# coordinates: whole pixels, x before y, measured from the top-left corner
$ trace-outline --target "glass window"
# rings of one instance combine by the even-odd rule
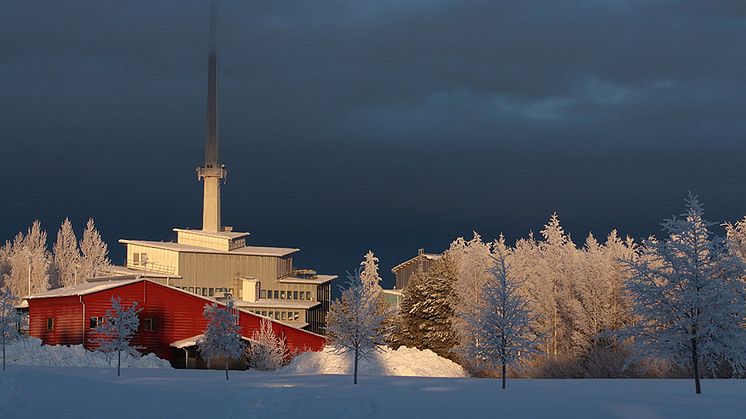
[[[214,296],[214,290],[216,289],[212,288],[209,288],[209,290],[208,295],[210,296]]]
[[[310,300],[309,301],[311,300],[311,295],[310,291],[306,291],[305,294],[306,292],[306,300]]]
[[[267,315],[267,311],[263,311],[262,310],[261,315],[266,317]]]
[[[279,292],[278,290],[274,290],[273,292],[274,296],[274,299],[279,299]]]
[[[294,312],[294,319],[295,321],[299,321],[300,319],[300,313],[298,312]]]
[[[280,299],[285,299],[285,291],[283,290],[281,291],[280,292]]]
[[[89,324],[89,328],[94,329],[100,325],[100,319],[97,317],[91,317],[90,320]]]
[[[51,331],[54,330],[54,318],[47,318],[47,331]]]
[[[192,293],[194,293],[194,287],[188,287],[188,291]]]
[[[267,298],[267,291],[265,290],[261,290],[261,298]]]
[[[133,262],[136,266],[137,265],[140,263],[140,254],[138,253],[133,253]]]
[[[287,312],[283,311],[279,313],[281,314],[281,320],[286,320],[286,313]]]
[[[195,287],[195,293],[199,295],[201,294],[201,289],[203,288],[199,287]]]
[[[206,288],[202,288],[202,296],[207,296],[207,291],[209,290]]]
[[[155,329],[156,323],[154,319],[150,318],[144,318],[143,321],[143,329],[147,331],[155,331]]]
[[[298,291],[293,291],[293,299],[296,300],[298,299]]]

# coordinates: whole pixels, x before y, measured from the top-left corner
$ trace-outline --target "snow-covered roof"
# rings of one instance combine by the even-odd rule
[[[171,342],[169,346],[177,349],[181,349],[197,345],[198,341],[204,338],[204,334],[200,334],[187,338]],[[252,340],[244,336],[241,336],[241,339],[245,341],[250,341]]]
[[[335,275],[316,275],[312,278],[306,278],[296,277],[290,276],[279,279],[278,282],[283,283],[288,283],[311,284],[320,285],[331,281],[339,277]]]
[[[134,269],[122,266],[116,265],[111,266],[106,269],[112,273],[116,274],[145,277],[150,278],[159,278],[178,279],[182,277],[174,274],[169,274],[156,272],[148,270],[147,272],[142,269]]]
[[[421,253],[416,256],[405,261],[397,265],[390,270],[394,273],[400,269],[422,258],[429,260],[434,260],[442,258],[442,254],[436,253]]]
[[[118,276],[120,277],[102,278],[96,278],[84,283],[46,291],[25,297],[27,299],[31,299],[57,297],[85,295],[103,291],[137,282],[143,279],[130,276]]]
[[[295,248],[274,247],[252,246],[247,246],[228,251],[220,250],[197,246],[171,242],[136,240],[120,239],[119,242],[125,244],[130,244],[178,252],[195,253],[226,254],[237,255],[264,256],[283,257],[297,252],[301,249]]]

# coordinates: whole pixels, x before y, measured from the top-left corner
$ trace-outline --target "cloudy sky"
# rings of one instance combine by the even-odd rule
[[[538,230],[555,210],[577,243],[590,231],[604,237],[612,227],[637,238],[658,232],[660,219],[681,211],[688,190],[700,194],[713,221],[735,220],[746,213],[746,1],[573,1],[467,1],[425,0],[309,2],[222,0],[219,19],[221,159],[230,170],[223,192],[224,224],[252,232],[252,244],[302,247],[295,264],[337,274],[354,268],[369,247],[379,255],[384,272],[422,248],[441,251],[452,238],[478,230],[489,239],[503,231],[510,240]],[[34,0],[0,2],[0,136],[4,177],[0,183],[0,238],[7,239],[39,217],[52,236],[66,215],[80,228],[88,216],[95,217],[116,263],[124,257],[118,238],[172,240],[171,227],[200,227],[201,189],[193,171],[203,160],[206,102],[208,6],[204,0],[59,1]]]

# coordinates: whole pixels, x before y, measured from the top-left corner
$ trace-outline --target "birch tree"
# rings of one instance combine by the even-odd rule
[[[108,249],[106,243],[103,242],[99,233],[95,227],[94,219],[90,218],[83,233],[82,239],[80,244],[81,258],[80,269],[79,273],[82,279],[94,278],[105,273],[106,269],[112,264],[108,258]]]
[[[354,365],[353,370],[353,383],[357,384],[359,360],[367,358],[385,344],[384,322],[386,313],[381,310],[380,294],[363,281],[359,270],[353,274],[348,274],[347,282],[348,286],[342,293],[341,299],[333,303],[327,316],[327,332],[336,352],[341,353],[352,353]]]
[[[137,351],[134,347],[130,346],[130,342],[138,330],[139,326],[139,319],[138,314],[142,309],[138,307],[138,302],[134,301],[128,308],[121,304],[121,297],[116,296],[112,296],[110,301],[111,305],[107,310],[102,323],[93,331],[99,336],[93,340],[98,345],[98,350],[110,354],[116,352],[117,356],[117,376],[120,376],[121,364],[121,352],[135,356],[139,355]]]
[[[16,299],[7,288],[0,288],[0,343],[2,346],[2,354],[3,358],[2,363],[2,370],[5,371],[6,367],[6,345],[17,339],[19,335],[18,332],[19,317],[13,304]]]
[[[68,218],[65,218],[57,234],[56,240],[53,249],[53,265],[56,276],[56,285],[63,287],[76,284],[81,255],[78,246],[78,241],[75,235],[72,224]]]
[[[272,322],[268,319],[262,319],[259,330],[252,333],[251,340],[246,350],[248,361],[251,368],[263,371],[271,371],[279,369],[284,363],[288,356],[288,350],[284,338],[275,334],[272,326]]]
[[[208,362],[208,368],[213,360],[223,359],[224,363],[226,380],[230,379],[228,373],[230,361],[240,358],[245,351],[244,344],[241,339],[240,330],[238,324],[238,318],[234,311],[234,303],[232,299],[228,299],[224,307],[215,303],[206,305],[203,312],[204,317],[208,323],[203,338],[198,341],[198,349],[200,353]]]
[[[519,289],[520,284],[509,275],[509,266],[506,262],[506,254],[499,248],[493,257],[493,266],[488,269],[489,275],[483,287],[483,303],[474,315],[466,315],[465,320],[472,326],[469,330],[476,335],[479,345],[474,345],[470,347],[472,357],[501,368],[502,389],[506,388],[507,367],[517,361],[520,357],[524,357],[536,351],[536,346],[540,343],[533,327],[535,319],[530,310],[528,301],[520,294]]]
[[[14,296],[18,297],[40,292],[49,289],[50,256],[47,247],[47,233],[41,228],[41,224],[37,219],[27,230],[25,235],[20,231],[11,243],[5,245],[10,247],[7,251],[10,270],[6,274],[3,282],[10,290]]]
[[[738,374],[746,365],[746,293],[743,277],[746,273],[742,262],[729,251],[722,238],[713,236],[710,227],[714,224],[703,219],[704,209],[697,197],[690,194],[686,202],[686,211],[680,216],[664,220],[662,224],[666,237],[661,240],[650,239],[645,241],[639,259],[625,261],[631,275],[627,286],[633,297],[633,312],[640,320],[632,330],[633,344],[637,358],[656,357],[680,366],[691,367],[697,395],[701,393],[700,367],[716,368],[719,364],[726,363]]]

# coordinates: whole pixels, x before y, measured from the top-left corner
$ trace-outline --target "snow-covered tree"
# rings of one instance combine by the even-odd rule
[[[455,306],[456,310],[456,315],[454,319],[454,329],[459,333],[459,351],[463,354],[473,353],[473,346],[478,345],[478,332],[470,329],[478,326],[471,321],[482,309],[484,292],[484,288],[489,276],[489,271],[493,263],[491,256],[492,243],[483,243],[481,236],[475,231],[471,240],[466,240],[461,237],[452,242],[447,252],[453,260],[457,268],[457,277],[454,287],[458,302]]]
[[[17,297],[47,290],[49,286],[50,257],[47,248],[47,233],[41,228],[41,224],[37,219],[27,230],[25,235],[19,231],[12,243],[6,244],[9,248],[7,252],[10,269],[6,274],[3,282],[10,290],[13,295]]]
[[[400,310],[395,320],[395,330],[389,341],[395,348],[401,346],[415,347],[421,349],[429,349],[441,356],[451,359],[455,358],[454,349],[458,342],[458,338],[453,323],[457,298],[453,287],[457,277],[457,272],[455,261],[447,254],[432,263],[430,270],[426,273],[420,270],[410,277],[409,283],[403,292]]]
[[[19,317],[13,304],[16,299],[7,288],[0,288],[0,343],[2,346],[2,353],[3,357],[2,366],[3,372],[6,368],[6,345],[15,340],[18,336],[18,329]]]
[[[536,351],[536,346],[540,343],[538,337],[533,328],[535,320],[530,310],[527,300],[520,294],[519,289],[520,284],[513,279],[509,272],[509,266],[506,262],[506,257],[502,249],[498,249],[493,256],[493,266],[489,268],[489,275],[483,287],[483,303],[473,315],[467,315],[463,318],[471,326],[469,330],[476,335],[474,340],[479,343],[469,347],[472,357],[492,365],[501,367],[502,389],[506,388],[507,367],[520,358]]]
[[[83,233],[82,239],[80,243],[81,260],[79,273],[80,279],[94,278],[105,273],[106,269],[110,267],[111,263],[108,257],[108,249],[106,243],[103,242],[99,233],[95,227],[94,219],[90,218]]]
[[[652,239],[645,241],[639,259],[625,261],[631,275],[626,286],[633,296],[633,312],[639,320],[634,329],[632,344],[638,357],[656,357],[678,365],[692,367],[696,393],[701,393],[700,365],[713,369],[725,362],[738,374],[746,365],[746,285],[743,280],[745,272],[743,263],[730,252],[722,238],[713,236],[711,230],[712,223],[703,219],[704,209],[696,197],[690,194],[686,202],[686,212],[679,218],[673,217],[662,222],[664,233],[669,236],[660,240]]]
[[[731,251],[743,261],[746,263],[746,216],[744,218],[735,223],[725,223],[724,225],[726,229],[728,245]]]
[[[62,287],[77,284],[77,272],[81,256],[78,246],[78,242],[74,232],[72,224],[68,218],[65,218],[57,234],[56,241],[53,248],[53,265],[56,278],[56,285]]]
[[[0,245],[0,287],[5,286],[5,280],[10,276],[11,270],[11,266],[12,244],[10,241],[6,241],[4,245]]]
[[[381,278],[380,277],[378,264],[379,260],[370,249],[363,258],[365,259],[361,263],[361,269],[360,274],[361,280],[365,287],[369,289],[373,289],[376,287],[380,287]]]
[[[137,355],[138,353],[134,347],[130,346],[130,342],[139,328],[139,319],[138,314],[141,310],[136,300],[128,307],[123,306],[121,302],[121,297],[113,296],[110,301],[111,305],[107,310],[102,323],[95,328],[94,333],[98,335],[93,341],[99,345],[98,350],[109,354],[117,352],[117,376],[120,376],[121,362],[121,353],[125,352],[126,354]]]
[[[224,307],[216,303],[206,305],[203,312],[204,317],[208,322],[203,338],[198,341],[198,349],[203,358],[207,360],[209,368],[211,361],[221,359],[224,361],[226,380],[230,379],[228,373],[230,361],[240,358],[245,351],[244,344],[241,339],[240,331],[237,314],[234,313],[234,303],[232,299],[228,299]]]
[[[327,333],[337,353],[353,353],[354,365],[354,384],[357,384],[358,368],[359,360],[368,358],[372,353],[378,350],[385,344],[384,339],[385,335],[384,328],[385,312],[381,310],[380,293],[370,287],[370,283],[364,283],[359,270],[353,274],[348,274],[348,288],[343,291],[341,298],[333,303],[327,316]]]
[[[273,329],[271,320],[266,319],[262,319],[260,325],[260,329],[252,333],[251,340],[246,350],[249,366],[254,369],[265,371],[271,371],[276,370],[283,365],[288,355],[288,351],[284,337],[276,335]]]

